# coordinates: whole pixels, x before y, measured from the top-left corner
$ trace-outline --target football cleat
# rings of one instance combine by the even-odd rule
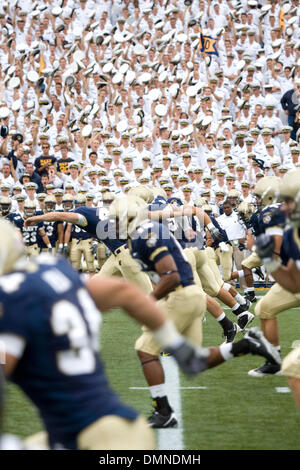
[[[248,373],[249,376],[255,377],[274,376],[282,375],[281,366],[278,364],[273,364],[267,361],[261,367],[254,369],[250,370]]]
[[[248,312],[243,312],[238,315],[238,318],[237,322],[240,329],[243,330],[247,327],[246,326],[252,322],[254,318],[254,316],[252,313]]]
[[[150,427],[155,428],[166,428],[173,427],[177,426],[178,422],[176,418],[175,414],[172,409],[166,416],[162,414],[156,410],[154,410],[153,414],[148,418],[148,422]]]
[[[267,341],[262,332],[259,328],[253,326],[246,334],[243,339],[247,341],[250,349],[249,351],[251,354],[260,355],[266,358],[269,363],[276,366],[280,369],[281,363],[281,358],[280,354],[277,350],[272,344]]]
[[[230,329],[225,331],[224,334],[224,335],[226,339],[225,343],[228,343],[233,342],[234,339],[236,335],[240,330],[239,326],[235,323],[233,323],[233,327]]]
[[[253,292],[247,292],[245,295],[245,299],[250,301],[250,303],[254,303],[257,302],[257,298],[255,297],[255,293]]]
[[[261,267],[257,267],[254,269],[254,273],[262,280],[264,280],[264,275],[262,271]]]

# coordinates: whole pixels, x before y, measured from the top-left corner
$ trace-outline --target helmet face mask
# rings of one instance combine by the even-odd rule
[[[0,209],[1,215],[5,217],[6,216],[10,213],[11,207],[11,203],[0,203]]]
[[[256,203],[259,210],[277,202],[277,199],[279,187],[279,178],[272,176],[265,176],[258,181],[255,186],[254,190],[254,194],[256,198]]]
[[[243,202],[239,204],[238,209],[238,216],[242,222],[246,223],[250,221],[251,216],[255,213],[255,208],[254,204],[245,202]]]
[[[51,212],[55,210],[55,206],[56,204],[52,202],[45,202],[44,209],[45,207],[45,212]]]
[[[34,216],[34,215],[36,211],[36,204],[34,202],[30,201],[29,201],[24,204],[24,214],[26,218]]]
[[[114,200],[110,207],[110,217],[115,221],[116,225],[116,233],[120,238],[125,239],[132,236],[132,235],[141,223],[148,218],[148,207],[144,200],[140,198],[135,196],[120,196]]]

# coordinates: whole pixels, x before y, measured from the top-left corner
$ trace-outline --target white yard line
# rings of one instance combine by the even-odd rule
[[[203,390],[208,388],[204,386],[200,386],[198,387],[179,387],[180,390]],[[149,390],[149,387],[129,387],[130,390]]]
[[[175,360],[171,357],[162,357],[161,359],[165,374],[165,381],[166,383],[169,401],[175,413],[178,420],[178,427],[174,428],[158,429],[158,444],[157,446],[158,450],[184,450],[183,433],[182,411],[181,406],[180,385],[179,370]]]

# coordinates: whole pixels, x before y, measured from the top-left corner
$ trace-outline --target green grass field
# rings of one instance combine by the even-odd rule
[[[207,387],[203,389],[180,389],[182,416],[182,429],[184,450],[218,449],[251,449],[284,450],[300,449],[300,414],[296,409],[291,393],[278,393],[275,387],[287,387],[287,380],[282,376],[263,378],[254,378],[247,375],[247,370],[260,366],[264,360],[257,356],[246,356],[229,361],[215,369],[207,371],[193,379],[188,379],[180,373],[180,387]],[[130,390],[130,387],[147,387],[133,347],[141,329],[120,310],[104,316],[101,334],[101,342],[102,356],[106,364],[106,369],[112,386],[126,402],[147,416],[151,411],[151,399],[147,389]],[[42,426],[36,411],[16,386],[10,385],[8,389],[5,422],[5,431],[24,437],[41,430]],[[283,357],[288,353],[294,340],[300,340],[299,316],[300,308],[287,311],[279,315],[280,336]],[[215,345],[222,343],[221,329],[215,320],[207,315],[207,320],[204,324],[204,346]],[[250,325],[259,325],[258,319]],[[224,311],[233,319],[229,310]],[[261,296],[265,291],[257,291]],[[170,431],[162,429],[161,433]]]

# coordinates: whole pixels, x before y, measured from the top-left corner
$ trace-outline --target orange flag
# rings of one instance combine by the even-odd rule
[[[280,11],[279,18],[280,28],[283,30],[281,31],[285,31],[284,13],[284,10],[282,9]]]
[[[40,53],[40,60],[39,73],[40,77],[42,75],[42,71],[44,70],[46,66],[44,58],[42,53]]]

